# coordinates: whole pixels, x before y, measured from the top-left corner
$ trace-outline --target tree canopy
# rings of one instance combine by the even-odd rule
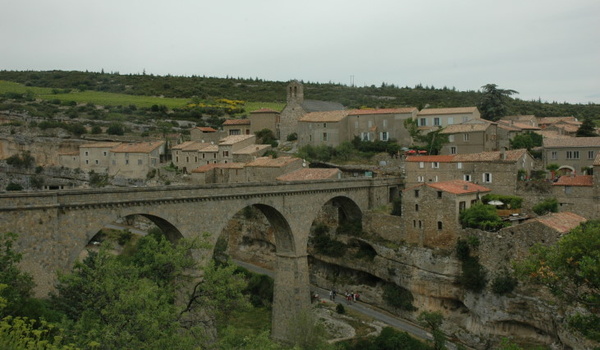
[[[591,118],[585,118],[582,123],[578,129],[576,133],[576,137],[593,137],[598,136],[595,129],[595,125]]]
[[[507,115],[508,111],[508,101],[511,95],[518,94],[517,91],[509,89],[501,89],[495,84],[487,84],[481,87],[482,91],[482,96],[478,107],[481,113],[481,117],[488,120],[495,121]]]

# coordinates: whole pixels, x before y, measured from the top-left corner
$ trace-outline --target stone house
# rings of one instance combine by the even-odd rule
[[[246,182],[246,178],[244,168],[245,163],[211,163],[199,167],[191,171],[190,178],[193,183],[200,184],[232,183],[242,183]]]
[[[424,109],[418,112],[416,118],[417,124],[420,130],[427,132],[445,127],[449,125],[457,124],[466,122],[472,119],[480,119],[480,113],[476,107],[461,107],[457,108],[430,108]]]
[[[184,172],[198,167],[201,165],[206,164],[206,160],[201,157],[199,151],[210,146],[210,143],[204,143],[196,141],[187,141],[182,143],[171,148],[172,158],[173,164]]]
[[[572,116],[567,116],[569,117],[541,117],[537,118],[537,126],[541,128],[541,129],[545,129],[550,126],[556,123],[561,122],[568,121],[573,122],[577,122],[577,118],[576,118]]]
[[[433,183],[424,183],[404,189],[402,196],[401,214],[406,234],[403,238],[409,243],[432,248],[452,248],[462,227],[459,220],[460,212],[471,207],[475,203],[484,195],[492,191],[487,187],[461,180],[452,180]]]
[[[277,135],[278,139],[283,141],[287,140],[288,135],[298,132],[298,122],[301,117],[308,113],[315,112],[321,112],[338,110],[342,110],[345,108],[340,103],[314,100],[308,100],[304,99],[304,87],[302,83],[298,81],[293,81],[288,84],[287,91],[287,99],[286,104],[280,115],[280,121]]]
[[[78,168],[82,169],[85,172],[93,171],[97,173],[108,173],[111,165],[111,150],[121,144],[120,142],[98,142],[94,143],[84,144],[79,146],[79,164]],[[67,166],[66,164],[62,164],[60,165]]]
[[[431,183],[455,180],[461,180],[484,185],[499,194],[510,195],[516,194],[519,175],[527,177],[534,168],[534,158],[524,149],[515,150],[449,155],[425,156],[408,156],[405,161],[406,186],[411,187],[423,183]]]
[[[152,142],[128,143],[122,143],[117,146],[110,149],[110,164],[107,175],[111,176],[136,179],[145,178],[150,170],[160,166],[161,156],[165,154],[166,149],[164,141],[156,141]]]
[[[199,160],[202,165],[209,164],[214,164],[219,162],[219,158],[218,157],[219,153],[219,149],[218,145],[214,144],[211,143],[210,146],[198,150],[198,154]]]
[[[383,141],[396,140],[397,143],[408,146],[412,143],[412,138],[404,123],[407,119],[414,120],[419,110],[413,106],[408,108],[382,109],[361,109],[349,111],[346,121],[347,125],[347,137],[346,141],[351,141],[354,137],[358,137],[364,141]]]
[[[58,164],[63,167],[71,169],[75,169],[80,168],[80,154],[79,150],[74,152],[67,152],[59,153],[58,156]]]
[[[318,112],[314,112],[305,114],[299,119],[297,124],[298,146],[313,145],[325,145],[335,147],[341,143],[348,140],[347,124],[346,120],[349,112],[345,110],[334,110],[336,111]]]
[[[448,143],[444,144],[440,152],[441,155],[464,153],[474,153],[498,151],[498,124],[482,119],[472,119],[459,124],[452,124],[445,127],[440,131],[440,135],[446,135],[448,138]]]
[[[600,204],[594,194],[599,190],[594,187],[594,176],[590,175],[567,175],[560,177],[557,181],[552,184],[552,193],[559,203],[561,212],[566,211],[575,212],[589,219],[600,218]]]
[[[212,142],[217,143],[219,140],[228,135],[222,131],[218,131],[213,128],[209,127],[195,127],[190,130],[190,139],[193,141],[204,142],[208,143]]]
[[[583,122],[567,120],[562,120],[557,122],[546,127],[544,130],[549,130],[556,131],[559,135],[563,135],[575,137],[578,130],[581,126]]]
[[[272,148],[271,145],[263,144],[253,144],[233,152],[233,162],[247,163],[252,161],[258,157],[260,157],[264,155],[266,151],[270,150]]]
[[[342,173],[340,169],[334,168],[301,168],[297,170],[280,176],[275,179],[278,181],[284,182],[301,181],[312,181],[316,180],[337,179],[342,179]]]
[[[217,158],[219,163],[228,163],[233,162],[234,153],[242,149],[255,144],[256,139],[256,135],[231,135],[219,140],[218,145],[218,153]]]
[[[266,108],[262,108],[251,112],[249,117],[251,124],[250,123],[251,128],[250,132],[253,134],[264,129],[272,130],[274,135],[278,135],[278,126],[280,122],[280,113],[274,110]]]
[[[237,135],[248,135],[253,134],[251,131],[251,119],[227,119],[222,125],[223,130],[228,136]]]
[[[600,137],[569,137],[567,138],[544,138],[543,145],[543,160],[544,168],[551,164],[559,164],[559,174],[567,174],[576,173],[585,174],[593,165],[596,157],[600,151]]]
[[[295,157],[280,157],[276,158],[266,157],[260,157],[246,164],[245,165],[246,178],[247,182],[268,182],[275,181],[276,178],[282,175],[302,168],[303,160]]]

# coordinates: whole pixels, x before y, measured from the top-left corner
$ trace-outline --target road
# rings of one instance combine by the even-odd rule
[[[360,302],[353,302],[350,304],[345,303],[343,295],[338,295],[337,300],[344,305],[345,308],[349,308],[361,313],[372,318],[380,321],[390,326],[413,335],[418,338],[432,341],[433,339],[431,333],[408,321],[397,318],[382,310],[377,309],[367,304]],[[234,263],[251,271],[273,277],[274,275],[273,271],[238,260],[233,260]],[[329,290],[324,289],[313,285],[311,285],[311,290],[318,293],[320,298],[328,300],[329,298]],[[448,349],[454,350],[457,348],[455,344],[447,341],[446,345]]]

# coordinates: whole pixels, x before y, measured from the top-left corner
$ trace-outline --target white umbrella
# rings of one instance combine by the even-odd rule
[[[489,205],[499,206],[504,204],[504,203],[498,200],[493,200],[488,202]]]

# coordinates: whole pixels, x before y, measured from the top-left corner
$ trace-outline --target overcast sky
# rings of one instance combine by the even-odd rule
[[[255,78],[279,81],[294,79],[316,82],[379,86],[383,82],[400,86],[426,85],[455,87],[460,90],[479,90],[482,85],[493,82],[501,88],[517,90],[521,99],[578,103],[600,103],[600,0],[594,0],[338,0],[31,0],[0,0],[0,70],[81,70],[147,74]]]

